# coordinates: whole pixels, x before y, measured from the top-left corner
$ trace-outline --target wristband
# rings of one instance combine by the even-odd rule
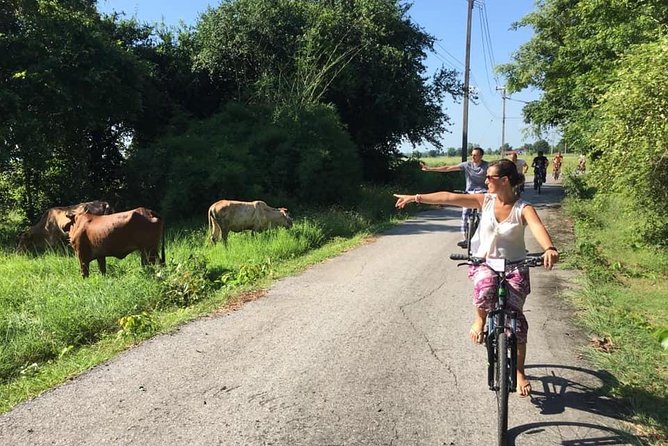
[[[421,202],[421,198],[420,194],[416,194],[414,198],[415,198],[415,202],[418,204],[422,203]]]
[[[549,247],[545,249],[545,253],[547,251],[554,251],[558,253],[558,251],[556,247],[552,246]]]

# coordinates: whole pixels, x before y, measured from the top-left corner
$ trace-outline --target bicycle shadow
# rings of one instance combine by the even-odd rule
[[[508,446],[520,446],[525,443],[534,444],[573,446],[598,446],[621,445],[644,445],[641,441],[626,432],[605,426],[590,423],[553,421],[555,422],[539,422],[522,425],[508,430]],[[570,433],[581,433],[572,435],[572,438],[567,438]]]
[[[590,412],[595,414],[622,420],[631,413],[619,401],[607,396],[611,389],[619,385],[617,379],[610,373],[604,370],[594,371],[580,367],[552,364],[526,365],[527,372],[531,374],[531,369],[550,369],[550,373],[542,376],[531,376],[531,382],[540,381],[542,387],[534,386],[531,398],[533,404],[540,409],[541,415],[550,415],[562,413],[568,408]],[[557,375],[553,369],[561,369],[568,370],[571,375],[576,375],[575,379],[563,376],[567,374]],[[577,380],[577,374],[584,375],[581,379]],[[600,383],[600,387],[594,387]]]
[[[548,416],[564,413],[567,409],[571,409],[591,413],[598,416],[618,420],[626,420],[632,412],[618,400],[609,396],[611,389],[619,385],[618,380],[611,374],[604,370],[595,371],[580,367],[555,364],[533,364],[525,366],[533,385],[531,400],[532,404],[539,409],[541,415]],[[509,444],[516,445],[518,439],[531,439],[532,444],[539,437],[542,444],[587,445],[643,444],[640,440],[629,433],[621,430],[589,422],[547,421],[517,426],[509,430]],[[532,370],[546,370],[545,374],[539,376],[531,374]],[[560,438],[556,444],[549,438]]]

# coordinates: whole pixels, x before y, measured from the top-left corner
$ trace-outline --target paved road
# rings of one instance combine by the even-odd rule
[[[170,335],[160,336],[0,417],[0,445],[493,445],[495,428],[495,396],[485,388],[484,349],[469,342],[467,335],[473,311],[465,271],[446,259],[458,239],[458,210],[447,208],[430,210],[385,233],[373,242],[309,269],[306,273],[279,281],[263,297],[225,315],[198,320]],[[526,308],[531,326],[528,369],[535,392],[531,399],[510,398],[512,445],[598,445],[629,444],[622,438],[613,403],[596,394],[605,375],[578,360],[577,347],[587,341],[570,325],[568,308],[557,295],[566,286],[566,271],[536,272],[533,276],[533,291]],[[550,215],[550,206],[560,198],[559,188],[548,186],[536,201],[547,224],[564,225]]]

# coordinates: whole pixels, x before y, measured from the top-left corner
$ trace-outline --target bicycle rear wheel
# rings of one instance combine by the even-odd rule
[[[466,237],[468,254],[471,255],[471,241],[477,229],[479,221],[479,216],[477,211],[472,211],[468,217],[466,223]]]
[[[500,331],[497,335],[497,341],[496,382],[497,386],[496,395],[497,396],[498,426],[497,433],[499,446],[506,446],[507,437],[508,419],[509,377],[508,339],[505,331]]]

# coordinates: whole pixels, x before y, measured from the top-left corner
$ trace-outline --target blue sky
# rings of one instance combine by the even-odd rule
[[[535,9],[535,0],[475,0],[472,24],[471,51],[471,85],[476,87],[481,100],[469,105],[468,141],[485,147],[499,148],[502,141],[502,94],[495,88],[503,85],[503,79],[494,75],[493,66],[511,61],[512,53],[531,38],[531,30],[525,28],[515,31],[510,30],[511,24]],[[437,39],[436,53],[429,56],[426,63],[430,74],[443,65],[463,73],[464,69],[467,8],[467,0],[413,0],[413,5],[409,12],[414,22]],[[221,2],[213,0],[98,0],[98,7],[101,12],[122,11],[129,17],[135,16],[139,21],[152,23],[164,21],[166,25],[176,25],[181,21],[193,25],[208,6],[216,6]],[[526,134],[521,111],[524,102],[538,98],[540,92],[527,90],[512,95],[506,102],[505,141],[513,147],[520,147],[524,142],[533,143],[537,139],[533,136]],[[444,106],[453,123],[443,138],[444,147],[460,147],[462,140],[462,106],[448,99]],[[549,135],[546,139],[554,145],[558,142],[558,135]],[[430,147],[423,146],[417,148],[423,150]]]

